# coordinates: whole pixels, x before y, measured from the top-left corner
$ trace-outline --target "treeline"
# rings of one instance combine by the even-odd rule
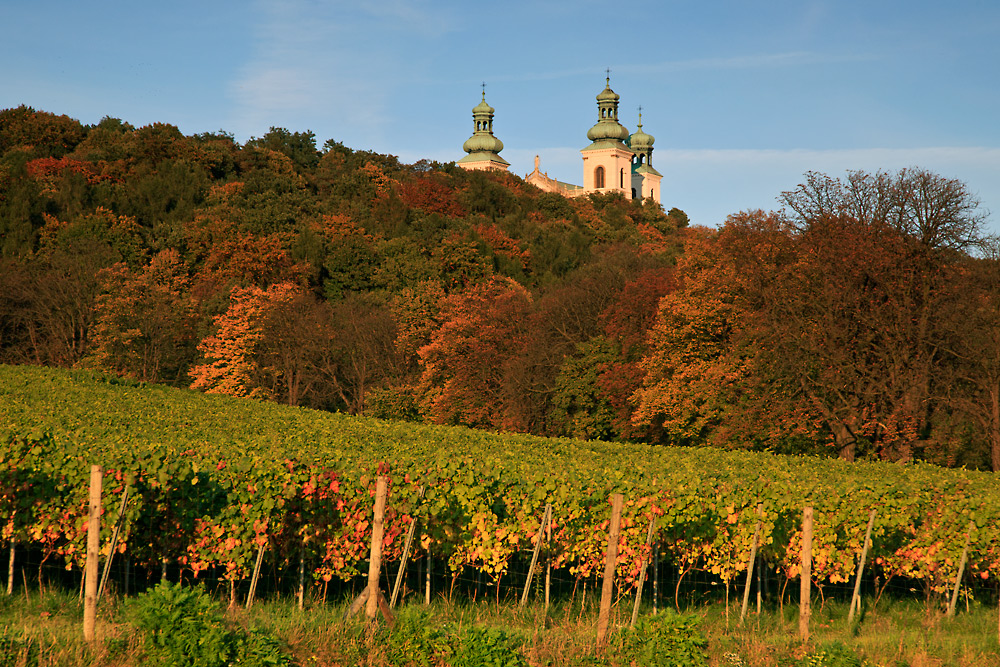
[[[898,459],[919,458],[950,465],[1000,468],[1000,347],[998,265],[980,234],[982,215],[965,185],[920,170],[832,179],[817,174],[783,197],[783,211],[734,214],[719,231],[688,227],[684,212],[613,195],[571,199],[539,191],[513,175],[464,171],[451,164],[401,164],[395,157],[350,149],[332,140],[318,150],[314,134],[276,128],[241,145],[224,132],[187,136],[165,123],[136,128],[110,117],[93,126],[24,107],[0,111],[0,362],[96,368],[134,379],[373,416],[556,435]]]

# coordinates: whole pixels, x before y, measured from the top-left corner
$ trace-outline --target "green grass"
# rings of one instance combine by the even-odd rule
[[[522,610],[507,603],[436,600],[427,608],[417,600],[398,609],[400,625],[394,633],[383,626],[371,640],[362,617],[343,621],[347,600],[325,605],[311,600],[301,613],[290,598],[261,599],[251,610],[240,608],[227,612],[227,622],[233,627],[257,628],[274,636],[301,667],[348,667],[356,665],[425,664],[391,662],[392,655],[419,654],[415,633],[423,631],[428,638],[468,636],[470,629],[515,638],[528,665],[626,665],[611,651],[599,660],[595,657],[596,599],[588,601],[587,609],[566,600],[553,604],[547,613],[539,603]],[[797,636],[798,608],[788,604],[782,612],[768,608],[759,616],[751,611],[743,628],[738,626],[739,604],[731,604],[728,621],[722,602],[683,610],[698,619],[698,630],[708,638],[707,665],[779,667],[806,664],[803,658],[837,642],[868,664],[889,667],[1000,667],[1000,649],[997,638],[997,608],[973,603],[952,619],[918,601],[882,599],[877,610],[868,612],[854,630],[848,626],[846,604],[828,603],[813,610],[810,641],[804,645]],[[136,667],[149,664],[141,634],[131,626],[119,599],[112,597],[103,603],[99,615],[98,640],[90,647],[82,639],[82,614],[76,594],[49,589],[40,595],[0,597],[0,650],[0,663],[7,667],[81,667],[85,666]],[[626,626],[632,606],[624,599],[614,612],[613,625]],[[428,658],[426,665],[444,665],[442,652]]]

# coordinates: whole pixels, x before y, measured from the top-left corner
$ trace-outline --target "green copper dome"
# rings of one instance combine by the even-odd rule
[[[492,124],[495,110],[485,101],[485,91],[483,91],[481,102],[472,109],[474,121],[474,133],[463,145],[463,149],[468,155],[460,160],[458,164],[469,163],[490,162],[505,165],[509,164],[497,154],[504,148],[503,142],[493,135]]]
[[[502,150],[504,146],[501,140],[490,134],[486,133],[477,133],[464,142],[463,146],[463,150],[468,153],[483,152],[498,153]]]
[[[623,141],[627,139],[630,135],[628,130],[615,120],[606,120],[602,119],[589,130],[587,134],[588,139],[595,142],[604,140]]]
[[[651,149],[655,139],[653,136],[646,133],[642,130],[641,115],[640,112],[637,131],[630,136],[628,143],[630,147],[636,152],[640,152],[646,149]]]
[[[618,106],[619,96],[610,87],[610,80],[608,76],[605,89],[596,97],[599,110],[599,121],[587,132],[587,137],[594,143],[588,148],[595,148],[619,144],[629,138],[629,131],[618,122]]]

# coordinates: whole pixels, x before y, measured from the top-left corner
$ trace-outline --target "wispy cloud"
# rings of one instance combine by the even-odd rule
[[[400,0],[352,2],[320,2],[316,0],[262,0],[250,6],[258,17],[250,56],[228,88],[235,110],[230,125],[238,136],[263,132],[272,125],[286,125],[305,129],[318,120],[342,136],[346,133],[375,137],[390,118],[387,109],[387,87],[406,75],[411,62],[400,62],[392,53],[406,53],[397,50],[379,49],[378,43],[402,34],[423,39],[435,39],[454,28],[453,22],[426,3]]]
[[[657,73],[714,70],[720,71],[733,70],[765,69],[814,66],[820,64],[862,62],[876,60],[878,56],[871,54],[829,54],[806,51],[739,55],[726,57],[685,59],[664,61],[653,63],[624,63],[610,66],[613,73],[641,74],[645,75]],[[490,77],[496,81],[536,81],[566,79],[581,76],[593,76],[594,71],[592,67],[518,73]]]

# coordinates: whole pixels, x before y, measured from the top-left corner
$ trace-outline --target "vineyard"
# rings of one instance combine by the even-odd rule
[[[398,561],[409,525],[418,520],[414,549],[446,561],[451,572],[476,571],[491,582],[507,574],[514,557],[537,541],[546,504],[552,507],[551,535],[544,556],[549,566],[579,580],[602,570],[609,523],[609,494],[624,495],[617,576],[623,591],[638,580],[654,549],[681,572],[699,571],[729,583],[745,572],[759,518],[761,559],[790,580],[799,576],[802,507],[814,507],[811,578],[817,585],[845,583],[855,572],[871,510],[876,510],[869,558],[884,582],[903,579],[941,593],[955,580],[963,550],[968,550],[967,576],[995,584],[1000,577],[1000,488],[993,474],[913,464],[859,463],[696,448],[685,449],[533,437],[361,418],[124,381],[90,372],[0,365],[0,518],[4,540],[78,572],[85,556],[88,472],[93,463],[104,467],[103,556],[107,554],[119,507],[124,507],[116,551],[152,569],[166,561],[190,574],[240,581],[249,577],[259,552],[279,568],[296,569],[306,563],[315,583],[349,579],[363,573],[369,552],[376,477],[390,478],[382,559]]]

